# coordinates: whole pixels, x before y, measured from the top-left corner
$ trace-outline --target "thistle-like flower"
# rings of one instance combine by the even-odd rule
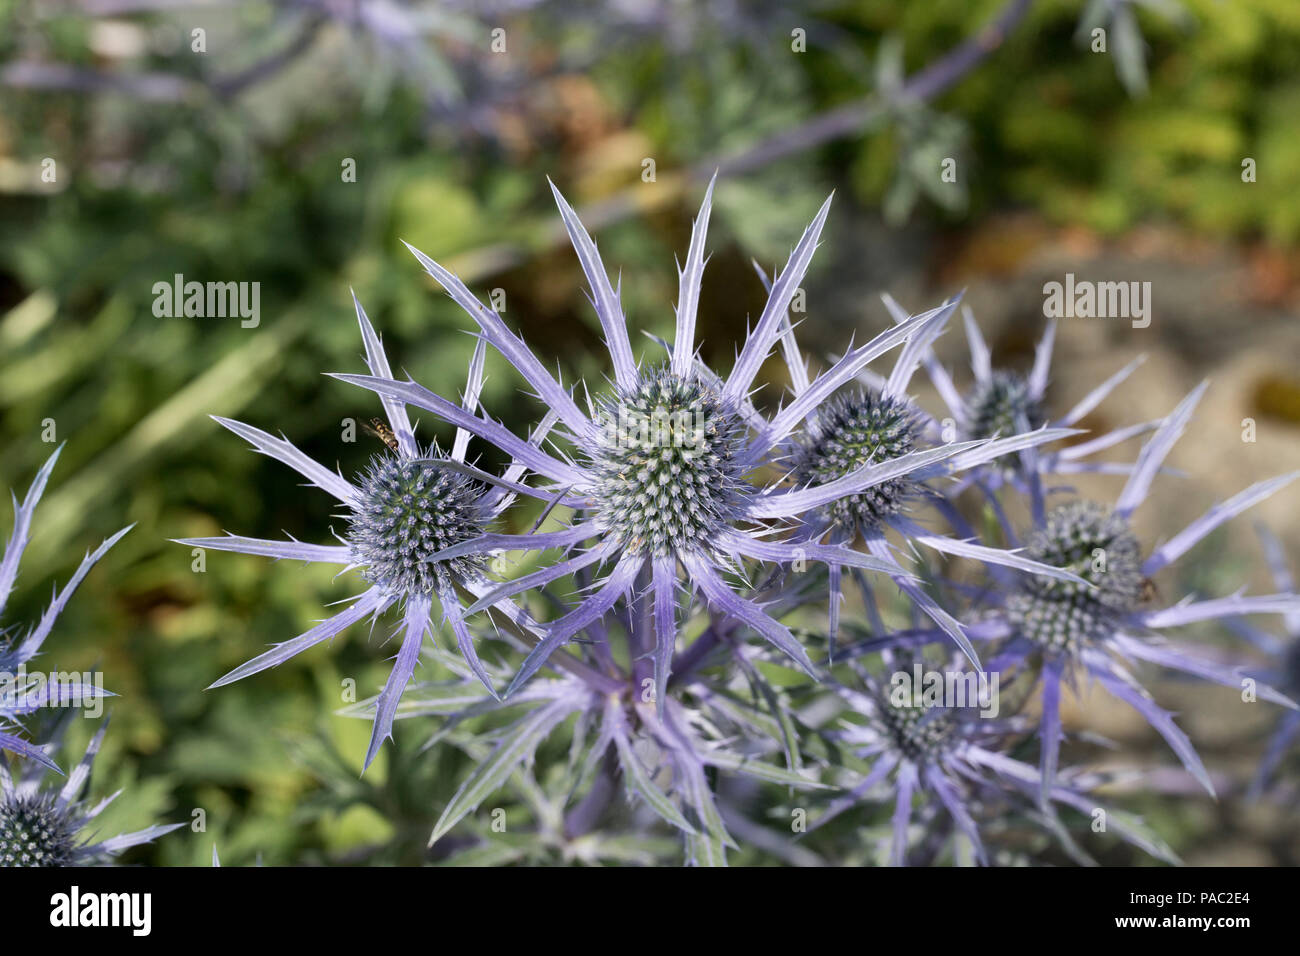
[[[1084,419],[1146,360],[1141,355],[1093,389],[1062,416],[1053,419],[1047,411],[1046,394],[1049,384],[1056,329],[1056,320],[1050,320],[1036,349],[1032,369],[1026,374],[994,366],[991,352],[969,307],[963,308],[963,317],[975,382],[964,395],[928,346],[920,358],[932,383],[950,413],[956,438],[965,440],[1015,434],[1042,429],[1070,429]],[[1085,458],[1159,426],[1159,420],[1116,429],[1064,448],[1045,453],[1035,445],[991,460],[984,467],[971,470],[947,492],[953,496],[973,484],[992,489],[1009,482],[1022,491],[1032,491],[1023,478],[1026,467],[1040,474],[1100,473],[1125,474],[1133,467],[1127,463],[1091,462]],[[906,319],[906,312],[888,294],[883,298],[896,322]]]
[[[26,679],[23,675],[23,667],[37,655],[72,595],[95,563],[129,530],[130,525],[107,539],[93,552],[86,555],[77,570],[62,590],[56,590],[50,605],[35,625],[20,635],[12,628],[0,628],[0,751],[8,750],[57,770],[44,749],[18,735],[20,719],[43,707],[73,706],[83,701],[106,695],[100,688],[75,682]],[[14,498],[15,522],[0,563],[0,616],[15,585],[22,555],[29,540],[33,515],[62,449],[61,445],[49,457],[38,473],[21,504]]]
[[[186,824],[156,825],[141,830],[100,840],[95,832],[85,832],[115,798],[117,793],[94,804],[87,803],[83,798],[94,761],[108,726],[106,719],[92,739],[79,763],[59,788],[46,787],[47,771],[54,766],[49,754],[67,724],[62,722],[53,742],[39,747],[40,754],[28,760],[19,759],[13,766],[4,754],[0,754],[0,867],[30,866],[35,867],[104,865],[129,848],[149,842]]]
[[[1001,819],[1010,810],[1024,813],[1057,838],[1073,857],[1088,859],[1057,820],[1055,804],[1090,816],[1097,805],[1086,774],[1062,774],[1050,789],[1051,811],[1043,815],[1035,806],[1039,772],[1008,754],[1014,743],[1024,738],[1027,727],[1017,715],[985,716],[983,708],[996,710],[998,687],[978,689],[977,673],[963,670],[961,658],[952,658],[945,678],[954,686],[961,686],[967,699],[962,706],[936,695],[934,701],[910,680],[883,679],[865,668],[858,668],[863,690],[832,683],[833,691],[847,708],[839,729],[825,732],[826,736],[850,747],[857,758],[869,762],[869,771],[826,807],[809,829],[813,831],[853,807],[893,796],[891,865],[905,865],[916,842],[911,832],[914,819],[934,835],[953,830],[968,841],[979,863],[990,864],[978,824],[982,809],[991,806]],[[1168,862],[1178,862],[1172,851],[1137,821],[1110,810],[1111,828],[1124,840]],[[884,652],[885,669],[906,677],[916,661],[906,652],[898,655]],[[938,826],[941,814],[947,814],[950,826]]]
[[[547,492],[527,491],[573,508],[579,518],[571,529],[546,535],[482,536],[481,550],[567,548],[594,541],[585,551],[493,589],[467,610],[474,613],[496,600],[551,583],[584,567],[614,565],[577,607],[546,625],[546,635],[517,672],[507,693],[520,688],[550,656],[644,579],[652,590],[658,640],[651,652],[661,701],[676,644],[682,579],[716,611],[743,622],[811,674],[814,666],[788,629],[723,577],[746,561],[785,564],[809,560],[885,573],[902,582],[912,578],[891,556],[864,555],[840,544],[822,544],[805,535],[771,536],[847,496],[860,495],[974,450],[969,442],[918,450],[884,462],[867,457],[826,481],[819,472],[798,488],[761,478],[760,469],[779,460],[803,421],[877,356],[922,334],[933,335],[951,307],[910,318],[851,351],[814,381],[801,378],[795,399],[769,419],[758,413],[749,395],[760,366],[789,326],[788,307],[810,263],[829,208],[828,199],[771,285],[766,305],[725,380],[702,364],[695,355],[695,329],[713,184],[696,219],[680,282],[675,338],[665,365],[642,369],[634,360],[620,300],[594,244],[571,207],[552,186],[565,225],[585,273],[614,366],[613,389],[583,411],[529,349],[449,271],[412,248],[419,261],[478,325],[482,338],[509,360],[556,416],[574,450],[572,456],[555,455],[530,447],[518,459],[549,483]],[[376,374],[335,376],[377,392],[387,400],[420,407],[510,450],[499,424],[467,413],[415,383]],[[473,553],[474,541],[440,552],[440,557]],[[899,366],[908,370],[916,361],[908,357]]]
[[[516,458],[501,477],[492,477],[464,463],[472,433],[459,428],[449,455],[417,444],[404,404],[387,398],[382,401],[391,427],[391,448],[375,455],[364,473],[352,482],[311,459],[287,441],[245,424],[221,418],[214,419],[248,441],[256,450],[288,465],[345,505],[348,532],[337,546],[231,536],[178,540],[186,545],[359,569],[369,586],[347,609],[231,671],[211,686],[220,687],[274,666],[398,604],[402,607],[401,641],[395,663],[379,701],[365,764],[368,768],[390,733],[398,702],[415,669],[436,602],[455,635],[460,652],[479,679],[495,694],[465,623],[457,588],[479,596],[491,589],[483,568],[484,542],[495,540],[487,529],[518,491],[537,494],[519,481],[554,420],[548,415],[526,443],[499,426],[478,429],[499,439],[499,446]],[[471,361],[467,389],[454,417],[464,421],[492,424],[476,416],[487,348],[480,342]],[[391,382],[390,367],[380,340],[361,305],[353,298],[371,373]],[[494,597],[487,602],[524,628],[531,625],[525,613],[509,600]],[[540,541],[570,540],[565,536],[538,535]]]
[[[1300,475],[1295,472],[1259,482],[1214,507],[1145,556],[1129,521],[1146,498],[1163,462],[1185,428],[1206,386],[1202,383],[1163,420],[1142,449],[1114,506],[1075,500],[1038,514],[1025,551],[1030,558],[1070,569],[1087,582],[1087,587],[1042,577],[1023,581],[990,599],[1001,599],[1000,609],[968,629],[975,639],[1002,641],[997,658],[1007,667],[1017,663],[1041,671],[1042,709],[1040,728],[1042,789],[1047,793],[1055,776],[1061,738],[1059,708],[1062,684],[1087,675],[1139,712],[1166,740],[1190,773],[1213,794],[1210,778],[1186,735],[1174,724],[1173,715],[1158,706],[1129,670],[1141,661],[1234,688],[1248,675],[1245,665],[1229,665],[1176,648],[1159,633],[1190,623],[1257,614],[1291,615],[1300,612],[1300,598],[1291,593],[1198,600],[1188,599],[1164,608],[1149,609],[1149,580],[1226,521],[1276,492]],[[1296,705],[1276,689],[1262,685],[1259,696],[1292,708]],[[1037,488],[1040,476],[1034,471],[1026,479]],[[1014,530],[1004,524],[1003,533],[1014,541]],[[1032,497],[1042,502],[1041,488]]]

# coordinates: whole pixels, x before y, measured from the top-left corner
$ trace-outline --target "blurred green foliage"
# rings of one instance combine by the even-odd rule
[[[540,77],[488,133],[431,117],[420,92],[387,74],[382,97],[370,83],[386,57],[359,43],[316,65],[309,59],[242,98],[147,102],[117,93],[0,90],[0,487],[24,488],[52,447],[41,440],[46,420],[68,445],[37,516],[34,541],[5,624],[36,618],[53,580],[66,580],[85,549],[129,521],[137,526],[91,574],[46,647],[59,668],[101,666],[117,699],[95,791],[130,790],[104,826],[134,827],[206,813],[206,833],[180,833],[131,854],[136,862],[206,865],[216,844],[225,863],[418,862],[432,823],[473,761],[452,747],[418,752],[424,729],[405,726],[365,780],[356,779],[369,725],[337,715],[347,678],[366,696],[383,683],[386,629],[347,635],[267,674],[214,692],[201,689],[269,644],[297,635],[358,586],[356,578],[241,556],[209,553],[204,574],[171,538],[222,532],[321,541],[339,524],[329,501],[207,419],[217,413],[283,432],[310,455],[355,472],[372,449],[342,441],[343,420],[377,414],[368,396],[321,373],[362,370],[361,347],[347,289],[356,289],[397,365],[440,394],[457,393],[473,343],[458,309],[427,282],[399,238],[454,266],[477,291],[504,290],[507,316],[572,378],[607,373],[573,256],[559,244],[545,176],[551,175],[578,201],[640,189],[650,210],[599,230],[606,262],[623,270],[623,295],[635,328],[665,335],[695,196],[674,194],[670,172],[793,127],[838,104],[871,94],[890,43],[911,74],[984,24],[1001,4],[963,0],[896,1],[781,7],[756,24],[705,26],[684,50],[643,35],[606,52],[592,30],[540,11],[515,25],[538,61],[581,53],[585,66]],[[726,361],[760,295],[747,262],[781,257],[827,189],[840,182],[861,205],[952,222],[1022,203],[1060,221],[1119,231],[1149,216],[1171,216],[1207,233],[1260,234],[1280,244],[1300,238],[1300,193],[1243,185],[1241,160],[1255,158],[1260,182],[1299,181],[1300,6],[1292,0],[1187,0],[1193,28],[1139,11],[1149,48],[1149,95],[1129,98],[1109,57],[1092,54],[1075,39],[1080,3],[1046,0],[991,59],[925,110],[905,109],[868,131],[721,185],[702,325],[706,356]],[[0,0],[0,63],[33,56],[88,68],[105,65],[87,20]],[[154,317],[152,286],[173,277],[261,283],[261,322]],[[490,359],[484,405],[517,431],[536,419],[538,407],[496,357]],[[955,151],[961,160],[961,196],[916,187],[928,167]],[[191,57],[152,51],[136,66],[200,77]],[[791,53],[790,30],[808,28],[808,52]],[[660,182],[641,183],[642,158],[655,158]],[[266,11],[231,25],[255,37]],[[36,180],[44,157],[57,164],[55,184]],[[356,183],[340,175],[345,159],[356,161]],[[421,434],[451,437],[429,420]]]

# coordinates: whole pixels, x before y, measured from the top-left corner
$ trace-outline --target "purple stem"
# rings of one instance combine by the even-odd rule
[[[950,87],[999,47],[1028,11],[1034,0],[1011,0],[990,24],[940,58],[907,79],[892,103],[874,95],[854,101],[828,111],[797,127],[783,131],[739,152],[712,159],[692,167],[690,177],[703,183],[717,170],[725,176],[755,169],[780,158],[797,153],[855,132],[899,101],[910,100],[919,102],[932,98]]]
[[[585,796],[566,816],[564,822],[564,832],[566,839],[573,840],[589,832],[599,821],[612,799],[616,789],[614,781],[612,756],[607,755],[601,771],[595,778],[591,788]]]

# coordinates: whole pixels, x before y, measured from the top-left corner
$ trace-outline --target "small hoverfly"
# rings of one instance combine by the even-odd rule
[[[398,452],[400,447],[396,435],[385,421],[377,417],[371,419],[369,423],[362,422],[362,428],[368,433],[379,439],[393,452]]]
[[[1150,578],[1144,577],[1141,583],[1141,592],[1140,601],[1144,604],[1151,603],[1160,599],[1160,593],[1154,582]]]

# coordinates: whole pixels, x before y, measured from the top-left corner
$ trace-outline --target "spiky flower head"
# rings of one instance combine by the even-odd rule
[[[50,741],[40,748],[42,759],[18,759],[16,764],[0,753],[0,867],[44,867],[101,865],[109,863],[124,850],[153,840],[186,824],[157,825],[138,831],[100,840],[97,834],[83,833],[110,804],[117,794],[92,804],[81,799],[108,724],[105,720],[90,742],[80,762],[61,787],[45,787],[53,763],[48,754],[57,747],[69,721],[65,718],[57,726]]]
[[[1146,500],[1168,454],[1186,428],[1207,385],[1203,382],[1157,425],[1128,471],[1129,478],[1112,507],[1077,500],[1044,514],[1039,513],[1045,493],[1039,471],[1023,476],[1038,517],[1027,547],[1028,556],[1069,569],[1085,584],[1039,580],[1027,582],[1002,599],[1001,620],[989,621],[992,640],[1006,640],[998,655],[1010,667],[1029,663],[1041,682],[1040,742],[1041,794],[1050,792],[1062,736],[1060,712],[1062,689],[1073,674],[1084,673],[1143,716],[1166,740],[1187,769],[1212,795],[1215,791],[1208,772],[1185,734],[1142,686],[1130,668],[1137,660],[1237,689],[1250,674],[1245,665],[1189,653],[1162,635],[1171,629],[1198,622],[1260,614],[1300,615],[1300,598],[1293,593],[1186,600],[1164,607],[1145,607],[1149,579],[1199,543],[1216,528],[1298,478],[1298,472],[1260,481],[1212,508],[1144,556],[1129,523],[1136,509]],[[1291,706],[1291,700],[1262,681],[1257,687],[1259,698]]]
[[[915,679],[925,659],[906,650],[883,655],[887,666],[897,668],[888,680],[866,668],[857,669],[864,685],[861,690],[833,684],[832,689],[854,717],[822,734],[854,749],[856,757],[870,763],[864,776],[831,802],[809,828],[814,830],[861,803],[882,800],[893,804],[890,862],[904,866],[915,843],[911,836],[913,821],[918,819],[924,829],[935,829],[939,817],[946,814],[954,831],[969,841],[979,862],[989,863],[980,824],[988,819],[991,804],[1026,809],[1039,778],[1036,770],[1011,756],[1028,728],[1015,713],[993,716],[984,712],[1000,692],[990,675],[967,670],[959,657],[949,657],[943,671],[930,670],[920,685]],[[1052,787],[1048,801],[1089,814],[1098,802],[1072,779]],[[1166,860],[1176,859],[1160,841],[1121,819],[1115,829],[1122,838]],[[942,677],[944,686],[978,688],[975,701],[961,691],[939,693],[938,686],[924,687],[926,680]],[[890,634],[867,643],[889,646]],[[918,812],[913,800],[919,796],[925,809]]]
[[[1036,395],[1025,377],[1014,371],[995,369],[988,378],[978,382],[966,400],[970,414],[970,432],[977,437],[1005,436],[1041,427],[1049,421],[1040,398]]]
[[[66,866],[73,862],[77,845],[77,822],[66,808],[58,808],[51,793],[42,793],[28,796],[8,795],[0,798],[0,866],[7,867],[27,866],[34,867]]]
[[[357,493],[351,507],[347,537],[367,580],[389,593],[405,595],[431,595],[450,585],[451,581],[481,571],[487,562],[481,555],[471,554],[442,560],[433,558],[436,553],[475,538],[484,531],[492,516],[481,504],[486,488],[479,482],[449,468],[434,447],[414,458],[392,453],[376,454],[355,484]]]
[[[874,716],[895,751],[916,762],[932,761],[942,756],[959,742],[956,713],[952,708],[926,703],[918,690],[907,700],[899,700],[892,694],[884,699]]]
[[[512,500],[511,490],[537,493],[518,483],[551,425],[540,425],[529,442],[517,438],[478,411],[487,345],[480,340],[470,362],[468,383],[460,405],[426,392],[441,414],[460,426],[450,453],[418,445],[403,399],[383,399],[388,428],[376,431],[390,450],[375,455],[354,482],[311,459],[289,441],[236,421],[215,419],[251,443],[255,449],[288,465],[345,506],[349,531],[340,543],[327,545],[257,539],[233,535],[179,540],[189,546],[357,568],[369,585],[350,606],[292,640],[281,643],[226,675],[212,686],[222,686],[274,666],[352,626],[401,605],[401,646],[378,707],[365,765],[369,767],[390,735],[399,700],[418,662],[420,649],[431,628],[435,603],[452,630],[465,663],[495,693],[464,622],[458,588],[482,594],[490,585],[482,573],[488,552],[489,525]],[[492,476],[464,463],[472,433],[486,429],[490,440],[513,458],[503,476]],[[355,296],[354,303],[371,373],[396,386],[380,339]],[[522,609],[501,598],[490,602],[521,627],[535,627]]]
[[[704,548],[743,514],[744,502],[755,490],[745,482],[740,458],[747,436],[742,416],[710,384],[679,376],[666,366],[643,374],[632,390],[603,399],[597,414],[601,437],[589,464],[595,476],[591,494],[598,504],[596,523],[622,549],[663,556],[679,550]]]
[[[1040,397],[1025,376],[1011,370],[993,369],[988,377],[978,381],[966,399],[969,414],[968,431],[975,437],[991,438],[997,435],[1006,436],[1037,429],[1047,424],[1048,419]],[[1019,455],[1005,455],[989,464],[1005,473],[1017,473],[1023,463]]]
[[[1046,400],[1056,333],[1056,321],[1049,321],[1036,347],[1032,367],[1025,373],[994,367],[993,354],[969,308],[964,310],[964,319],[975,383],[964,395],[958,390],[954,377],[931,352],[925,356],[923,364],[963,438],[987,438],[997,434],[1005,436],[1041,428],[1060,429],[1062,438],[1121,384],[1144,362],[1141,355],[1088,393],[1062,415],[1049,415]],[[1030,490],[1025,473],[1027,465],[1039,474],[1072,473],[1108,470],[1109,464],[1088,461],[1088,457],[1157,426],[1151,422],[1122,427],[1065,448],[1042,447],[1031,455],[1007,454],[990,460],[983,470],[982,480],[993,488],[1008,484],[1026,495]],[[884,300],[896,317],[904,313],[898,304],[888,297]],[[965,485],[957,483],[952,489],[959,492]]]
[[[832,398],[818,410],[816,432],[802,450],[795,474],[803,482],[828,482],[844,476],[867,464],[879,464],[900,458],[916,450],[921,433],[921,422],[905,398],[884,395],[873,389],[861,389]],[[919,490],[919,484],[905,475],[884,481],[835,501],[826,508],[828,521],[850,534],[861,528],[874,531],[885,520],[902,512],[908,499]]]
[[[1120,514],[1094,501],[1076,501],[1058,506],[1047,515],[1044,523],[1034,531],[1025,550],[1031,558],[1075,573],[1084,583],[1041,577],[1029,578],[1021,592],[1008,597],[1007,610],[1011,621],[1023,635],[1043,647],[1073,652],[1114,632],[1123,616],[1137,609],[1144,591],[1141,548],[1126,519]]]

